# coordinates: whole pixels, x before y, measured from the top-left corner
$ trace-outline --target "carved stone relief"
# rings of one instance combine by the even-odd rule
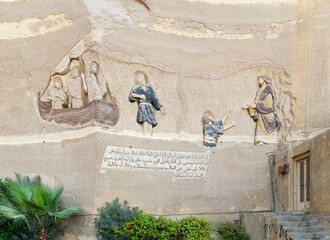
[[[259,88],[256,80],[258,76],[263,75],[269,76],[269,88],[273,94],[274,98],[270,97],[270,104],[273,105],[273,112],[276,117],[272,120],[276,123],[274,129],[264,133],[260,128],[260,132],[267,137],[267,142],[285,141],[290,132],[294,120],[294,116],[292,108],[296,100],[292,95],[291,84],[292,80],[289,74],[281,66],[273,64],[270,60],[254,61],[243,63],[233,63],[225,68],[221,69],[213,69],[209,74],[205,73],[202,77],[196,77],[197,72],[190,75],[185,75],[179,76],[177,84],[177,90],[182,102],[180,107],[181,111],[177,120],[177,127],[178,133],[184,135],[193,129],[195,135],[201,123],[196,117],[196,113],[205,114],[205,108],[218,114],[214,117],[219,119],[219,115],[224,114],[224,109],[231,108],[231,118],[236,121],[236,127],[230,132],[232,136],[228,139],[241,141],[251,141],[255,134],[255,123],[248,121],[246,113],[241,107],[246,105],[251,100],[251,95],[255,95]],[[256,136],[261,135],[259,132]]]
[[[161,113],[165,114],[165,108],[161,104],[152,86],[146,83],[146,74],[138,70],[135,74],[135,85],[133,86],[129,95],[129,101],[133,103],[137,102],[138,106],[138,110],[136,120],[138,123],[143,125],[143,134],[150,133],[152,134],[152,129],[150,132],[150,126],[154,127],[158,125],[155,117],[155,113],[153,107],[157,110],[161,110]]]
[[[250,116],[256,123],[256,127],[254,135],[254,143],[258,144],[263,142],[262,137],[263,134],[270,134],[274,132],[279,130],[282,125],[282,122],[278,120],[277,114],[275,108],[275,94],[273,89],[270,83],[270,79],[264,75],[260,75],[257,79],[259,88],[256,95],[254,102],[241,108],[248,110]]]
[[[121,106],[121,121],[117,126],[119,130],[140,131],[139,126],[131,123],[135,117],[137,122],[143,128],[143,133],[152,135],[154,127],[159,125],[158,130],[160,134],[169,134],[166,136],[176,136],[201,140],[201,125],[200,118],[207,109],[215,113],[213,119],[221,119],[221,115],[225,115],[227,109],[231,109],[231,118],[236,121],[236,126],[225,136],[221,138],[225,141],[252,141],[254,134],[257,142],[259,135],[270,135],[272,143],[276,141],[276,132],[278,132],[278,140],[285,140],[293,124],[294,117],[292,109],[295,99],[292,95],[291,88],[291,78],[284,68],[273,63],[269,60],[252,61],[240,63],[236,62],[224,67],[218,68],[210,66],[210,71],[200,69],[187,74],[174,70],[168,71],[160,67],[152,66],[147,63],[141,64],[127,64],[127,61],[118,61],[111,57],[99,43],[91,42],[91,38],[86,38],[71,50],[55,68],[50,75],[49,86],[40,94],[39,105],[40,115],[44,120],[61,124],[78,125],[95,123],[114,127],[119,117],[119,110],[117,104]],[[240,108],[247,104],[258,89],[255,79],[262,74],[268,76],[270,81],[269,87],[270,95],[275,97],[269,100],[272,106],[275,124],[274,130],[265,128],[265,124],[259,120],[258,133],[253,133],[256,125],[253,121],[248,121],[248,115]],[[222,134],[226,127],[216,133],[212,134],[206,130],[217,125],[213,120],[208,122],[203,121],[203,138],[205,147],[210,141],[215,147],[218,137]],[[250,103],[250,113],[253,118],[271,117],[262,113],[258,115],[251,109],[259,110]],[[164,104],[169,112],[164,116],[156,112],[165,113]],[[105,78],[103,72],[108,76],[111,76],[111,82]],[[119,98],[114,100],[112,92]],[[132,81],[136,81],[134,85],[130,86]],[[280,128],[278,122],[282,123]]]
[[[203,121],[204,125],[203,130],[203,140],[204,146],[209,147],[216,147],[217,140],[219,135],[223,135],[225,130],[226,130],[234,126],[236,124],[232,124],[228,126],[223,126],[226,121],[229,114],[229,113],[226,114],[224,118],[219,121],[215,122],[212,117],[209,113],[205,113],[203,117]]]
[[[74,126],[80,124],[85,124],[91,121],[104,125],[111,126],[115,125],[118,119],[119,111],[117,104],[112,100],[110,91],[109,82],[101,76],[99,64],[94,60],[89,63],[89,65],[85,63],[84,57],[87,51],[94,51],[86,47],[82,41],[70,51],[56,67],[51,74],[51,79],[49,85],[40,96],[39,103],[39,110],[41,118],[49,122],[54,121],[60,124],[68,124]],[[85,66],[89,67],[88,77],[86,78]]]

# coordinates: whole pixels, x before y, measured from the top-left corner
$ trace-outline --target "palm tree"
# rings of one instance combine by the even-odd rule
[[[33,225],[39,229],[39,240],[47,240],[47,233],[46,226],[48,222],[52,220],[65,219],[74,213],[78,213],[84,210],[77,205],[75,205],[63,210],[60,207],[60,197],[64,189],[64,186],[59,186],[53,189],[52,189],[47,186],[42,184],[39,175],[31,180],[29,177],[22,177],[18,174],[16,174],[16,181],[7,178],[5,181],[0,181],[0,224],[9,221],[17,226],[27,225],[30,229]]]

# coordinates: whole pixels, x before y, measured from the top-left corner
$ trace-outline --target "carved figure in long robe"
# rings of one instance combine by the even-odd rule
[[[275,107],[274,97],[274,91],[270,84],[267,76],[262,75],[257,78],[259,86],[254,103],[242,108],[244,109],[248,109],[249,114],[252,119],[256,122],[256,126],[254,140],[255,144],[262,142],[262,139],[259,139],[259,135],[266,134],[270,134],[279,129],[283,125],[277,118]]]
[[[203,130],[203,134],[204,138],[203,140],[204,146],[209,147],[216,147],[217,140],[219,135],[223,135],[225,130],[226,130],[234,126],[234,124],[232,124],[224,128],[224,124],[229,114],[227,113],[225,117],[221,120],[216,122],[213,119],[210,114],[205,114],[203,117],[204,126]]]
[[[98,75],[99,71],[99,67],[97,63],[93,61],[90,65],[90,75],[87,79],[86,81],[87,89],[86,91],[88,96],[88,102],[90,102],[96,99],[97,99],[101,100],[106,93],[107,91],[106,85],[104,81],[102,80],[99,84]]]
[[[45,95],[46,101],[51,102],[52,108],[55,109],[62,109],[65,104],[66,106],[68,98],[66,94],[63,90],[62,79],[58,76],[57,76],[52,79],[50,87],[47,91]]]
[[[149,131],[149,126],[155,127],[157,124],[153,107],[157,110],[159,110],[163,113],[165,113],[165,109],[161,104],[154,90],[151,85],[147,84],[145,79],[146,75],[142,72],[139,71],[135,73],[135,78],[136,84],[133,86],[129,95],[129,101],[133,103],[136,102],[138,103],[138,110],[136,120],[138,123],[143,124],[143,132],[144,134]]]
[[[67,93],[69,97],[69,107],[74,108],[78,108],[82,106],[83,106],[83,97],[84,99],[82,88],[83,87],[85,91],[87,91],[87,87],[85,82],[83,78],[81,77],[81,73],[78,66],[76,66],[72,68],[71,73],[72,79],[69,80],[68,89]]]

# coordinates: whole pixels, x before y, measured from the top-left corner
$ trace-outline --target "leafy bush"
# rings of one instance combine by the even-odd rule
[[[177,221],[169,220],[161,216],[161,217],[157,218],[151,215],[147,214],[141,213],[131,222],[126,222],[124,226],[120,229],[114,229],[119,239],[125,238],[134,240],[137,239],[154,239],[161,240],[174,239],[178,239],[178,230],[180,225]]]
[[[248,240],[248,235],[245,233],[241,224],[235,224],[228,222],[226,222],[221,224],[219,229],[218,232],[222,235],[224,236],[225,240]]]
[[[201,218],[191,216],[182,219],[180,224],[179,235],[182,237],[179,239],[188,240],[206,240],[211,239],[211,235],[213,231],[211,222],[209,222]]]
[[[185,240],[206,240],[211,239],[212,228],[211,223],[201,218],[191,217],[184,218],[180,221],[175,221],[161,216],[157,218],[149,214],[141,213],[135,218],[130,222],[126,222],[121,229],[114,228],[114,230],[118,239],[130,239],[135,240],[139,239],[152,240],[172,240],[176,239]]]
[[[116,227],[119,231],[125,222],[129,222],[140,213],[137,207],[131,208],[125,200],[122,205],[119,201],[119,198],[117,198],[112,201],[112,203],[106,202],[106,205],[103,207],[98,209],[100,216],[94,219],[96,230],[97,228],[97,239],[105,240],[109,240],[128,239],[123,237],[119,239],[115,234],[115,229]]]
[[[97,239],[104,240],[135,240],[139,239],[150,240],[172,240],[176,239],[181,240],[209,240],[213,231],[211,222],[209,222],[201,218],[197,218],[192,216],[185,218],[180,221],[168,219],[162,216],[158,217],[148,214],[140,212],[137,207],[131,208],[125,200],[122,205],[119,201],[118,197],[110,203],[108,201],[105,206],[97,210],[101,215],[94,220],[97,231]]]
[[[0,178],[0,223],[2,235],[8,235],[7,238],[15,240],[49,239],[53,239],[62,232],[63,230],[57,221],[59,219],[68,218],[71,214],[83,211],[79,206],[75,205],[69,208],[62,210],[60,206],[60,197],[64,189],[61,185],[51,190],[48,186],[42,184],[40,176],[31,179],[28,177],[22,177],[18,174],[16,174],[16,179],[14,180],[7,178],[3,182]],[[6,227],[8,231],[3,231]]]

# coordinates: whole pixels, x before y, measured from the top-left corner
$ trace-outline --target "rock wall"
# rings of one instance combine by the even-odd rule
[[[50,74],[66,54],[80,41],[87,42],[96,53],[103,75],[108,79],[121,111],[120,120],[114,129],[140,131],[137,126],[132,124],[134,117],[131,113],[134,107],[126,101],[130,89],[133,83],[133,71],[142,69],[148,74],[150,81],[158,90],[159,97],[168,109],[166,117],[158,116],[160,123],[157,132],[199,135],[201,115],[206,111],[211,111],[217,118],[221,118],[227,111],[231,111],[230,121],[236,121],[236,127],[230,130],[230,135],[240,139],[252,137],[254,126],[242,109],[242,105],[253,101],[258,88],[256,78],[261,73],[269,76],[275,89],[276,99],[281,120],[285,123],[287,129],[283,129],[284,135],[291,126],[292,139],[300,139],[306,137],[304,133],[329,127],[329,116],[327,67],[329,63],[328,43],[329,33],[327,8],[329,8],[327,1],[310,2],[276,1],[260,4],[254,2],[194,1],[148,1],[149,10],[137,1],[84,1],[66,1],[62,4],[40,2],[26,3],[19,1],[10,2],[4,1],[0,3],[4,13],[1,20],[2,71],[0,76],[5,80],[1,101],[9,103],[2,106],[3,118],[7,117],[13,121],[1,121],[2,136],[38,135],[46,124],[38,115],[37,98],[46,88],[49,82]],[[61,132],[68,128],[57,126],[48,126],[47,133]],[[20,95],[20,101],[12,101],[16,97]],[[196,88],[201,89],[196,93]]]
[[[330,124],[329,85],[330,4],[326,0],[314,1],[274,0],[270,1],[240,0],[231,1],[221,0],[149,0],[145,2],[129,0],[119,0],[21,1],[4,1],[0,2],[0,54],[1,64],[0,77],[2,86],[0,112],[0,162],[4,167],[0,169],[0,177],[11,177],[16,172],[29,175],[40,174],[45,183],[53,185],[62,184],[66,187],[65,196],[66,203],[77,202],[86,209],[86,213],[75,221],[73,230],[77,236],[92,228],[92,219],[98,207],[118,196],[152,214],[178,217],[191,214],[203,216],[216,222],[238,218],[238,211],[271,211],[272,196],[268,166],[268,154],[273,152],[278,142],[283,141],[295,142],[307,139],[329,128]],[[74,66],[78,66],[86,78],[90,77],[90,65],[94,60],[99,66],[98,77],[107,87],[105,100],[119,108],[113,125],[91,119],[86,123],[75,125],[50,121],[51,109],[46,118],[42,118],[40,100],[48,101],[45,93],[54,86],[52,81],[56,76],[61,78],[63,91],[68,93]],[[102,163],[107,146],[163,151],[211,153],[206,177],[201,179],[173,179],[170,172],[124,169],[101,169]],[[282,126],[278,131],[262,136],[269,145],[253,146],[256,124],[242,107],[253,103],[259,88],[257,78],[261,75],[266,75],[274,92],[274,108]],[[136,71],[143,71],[166,111],[165,116],[156,110],[157,125],[151,137],[142,135],[142,127],[136,122],[137,104],[128,102]],[[218,139],[216,148],[203,148],[203,114],[210,113],[216,121],[222,119],[229,112],[226,124],[236,123]],[[105,104],[94,103],[91,112],[104,120]],[[72,111],[67,107],[59,111],[68,112]]]

